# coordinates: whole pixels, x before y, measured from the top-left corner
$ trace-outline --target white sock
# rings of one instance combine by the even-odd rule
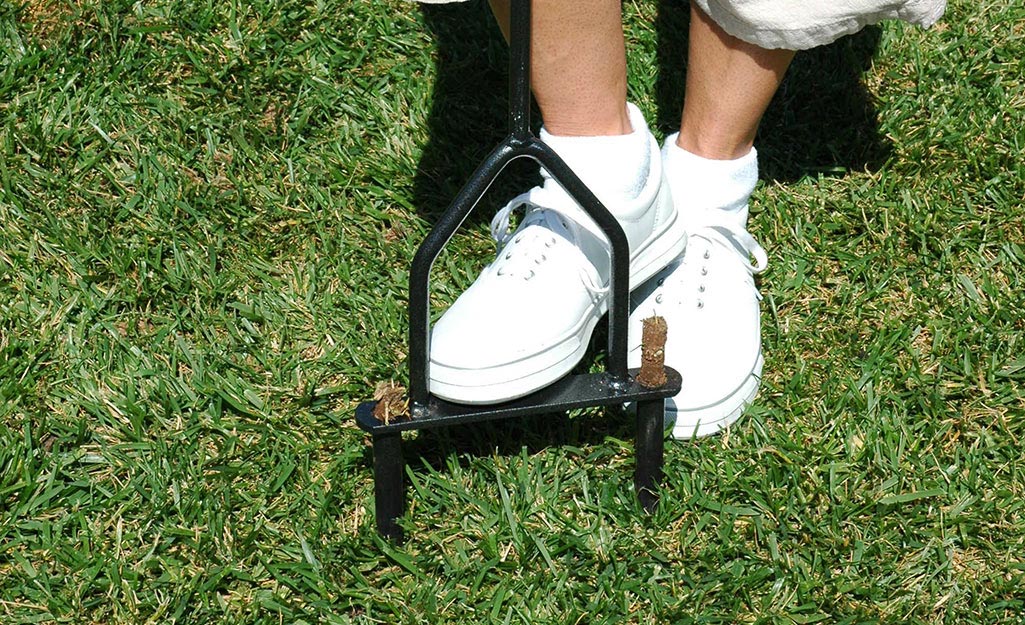
[[[758,177],[757,153],[754,148],[745,156],[732,160],[717,160],[705,158],[689,152],[676,144],[678,132],[666,137],[662,154],[665,174],[670,183],[677,206],[683,213],[685,218],[700,218],[702,212],[715,210],[724,211],[740,228],[745,228],[748,216],[748,200],[755,187]]]
[[[606,206],[612,207],[636,199],[644,188],[647,181],[651,164],[651,144],[653,140],[643,116],[635,105],[628,103],[627,107],[632,129],[631,134],[608,136],[553,136],[542,126],[539,138],[556,152]]]

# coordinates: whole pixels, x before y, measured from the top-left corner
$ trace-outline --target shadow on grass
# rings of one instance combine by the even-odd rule
[[[432,106],[428,122],[429,139],[419,163],[413,189],[414,204],[425,218],[432,222],[445,211],[453,198],[489,152],[508,134],[508,86],[507,75],[508,55],[505,43],[485,1],[436,5],[421,5],[423,20],[436,41],[437,63]],[[536,165],[525,159],[517,159],[501,174],[493,187],[468,219],[469,223],[486,223],[501,203],[537,183]],[[536,132],[540,116],[535,106],[532,115]]]
[[[634,417],[622,410],[593,408],[570,416],[565,413],[539,414],[521,418],[487,422],[487,425],[455,426],[420,431],[416,437],[403,443],[406,462],[415,472],[425,464],[442,471],[453,453],[463,461],[472,458],[495,456],[513,456],[524,450],[531,456],[549,448],[570,447],[587,447],[603,443],[609,437],[624,440],[632,440],[635,434]]]
[[[861,80],[861,75],[869,70],[881,38],[881,27],[873,26],[826,46],[804,52],[798,55],[762,121],[758,138],[762,178],[785,182],[809,175],[842,175],[849,171],[878,171],[892,154],[892,144],[881,133],[874,97]]]

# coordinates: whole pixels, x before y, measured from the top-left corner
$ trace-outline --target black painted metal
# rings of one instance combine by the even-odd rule
[[[653,402],[658,412],[657,437],[663,436],[662,420],[663,400],[678,393],[681,387],[680,373],[666,367],[667,383],[655,389],[644,388],[631,377],[624,388],[613,384],[609,373],[570,375],[526,397],[498,404],[480,405],[455,404],[432,396],[421,414],[413,418],[396,419],[385,425],[371,414],[376,402],[367,402],[359,405],[356,412],[357,423],[360,428],[373,434],[459,425],[491,420],[521,417],[536,414],[559,412],[588,407],[620,405],[626,402],[637,402],[638,406]]]
[[[662,475],[664,440],[663,420],[664,398],[677,394],[682,385],[679,373],[667,368],[668,382],[658,389],[647,389],[638,385],[627,369],[629,294],[629,241],[615,218],[554,151],[534,136],[530,129],[530,0],[512,0],[511,15],[509,135],[485,158],[418,249],[411,266],[409,288],[409,377],[410,417],[385,424],[373,417],[374,402],[361,403],[356,412],[358,426],[372,434],[374,451],[375,505],[378,532],[388,537],[401,538],[403,533],[395,520],[404,513],[403,461],[401,446],[401,431],[457,425],[587,407],[637,403],[637,432],[635,485],[644,509],[651,510],[657,503],[657,487]],[[429,391],[430,310],[429,305],[430,271],[439,254],[503,169],[516,158],[530,158],[543,167],[595,221],[609,241],[611,266],[607,370],[602,373],[568,376],[524,398],[493,405],[479,406],[454,404],[432,396]]]
[[[530,124],[530,102],[531,94],[529,77],[531,38],[530,34],[531,6],[529,0],[524,1],[514,0],[510,16],[510,29],[509,122],[511,137],[518,140],[526,140],[531,137]]]
[[[642,505],[646,511],[651,512],[658,506],[658,487],[662,480],[663,473],[665,432],[664,423],[664,401],[644,401],[638,402],[636,415],[637,429],[635,448],[635,490]]]
[[[373,440],[375,495],[375,514],[378,533],[393,539],[401,540],[403,532],[395,521],[404,514],[405,505],[403,478],[404,464],[401,447],[401,432],[396,432],[374,433]]]

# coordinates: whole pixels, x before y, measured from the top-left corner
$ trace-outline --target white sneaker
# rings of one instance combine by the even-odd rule
[[[546,386],[571,371],[584,355],[594,326],[607,309],[610,270],[609,247],[601,231],[560,185],[542,170],[543,184],[517,197],[496,214],[490,227],[500,249],[495,259],[432,327],[430,354],[430,392],[442,398],[459,403],[488,404],[518,398]],[[652,155],[648,179],[636,200],[626,206],[608,206],[626,232],[630,247],[630,286],[639,285],[679,255],[686,245],[687,234],[674,206],[663,174],[657,142],[651,137]],[[515,233],[508,233],[510,214],[521,207],[527,211]]]
[[[729,223],[729,217],[715,222],[715,211],[707,211],[704,223],[687,220],[689,240],[684,254],[632,294],[633,310],[630,320],[630,338],[629,367],[639,367],[641,359],[641,321],[653,315],[665,317],[668,327],[665,363],[681,373],[682,391],[666,401],[666,422],[672,423],[674,439],[686,439],[714,434],[734,422],[755,397],[760,383],[763,363],[760,336],[759,295],[752,276],[764,270],[767,260],[765,251],[743,227]]]

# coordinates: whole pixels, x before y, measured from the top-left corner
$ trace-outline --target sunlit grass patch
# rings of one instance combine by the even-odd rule
[[[383,379],[405,383],[407,264],[434,219],[505,128],[504,46],[482,3],[424,9],[401,0],[219,2],[36,1],[0,5],[0,622],[352,623],[356,622],[991,623],[1020,621],[1025,563],[1025,478],[1021,463],[1025,330],[1025,190],[1022,9],[1015,2],[953,3],[941,25],[927,31],[890,23],[798,58],[758,137],[763,177],[752,201],[751,231],[770,252],[769,269],[760,277],[766,369],[760,396],[745,418],[720,438],[669,445],[661,509],[645,516],[632,494],[631,420],[616,412],[590,412],[409,437],[407,543],[391,546],[374,535],[371,451],[351,412]],[[678,119],[686,7],[648,2],[625,4],[632,95],[661,135]],[[485,214],[532,177],[521,167],[499,182],[434,268],[435,313],[456,297],[491,253]]]

